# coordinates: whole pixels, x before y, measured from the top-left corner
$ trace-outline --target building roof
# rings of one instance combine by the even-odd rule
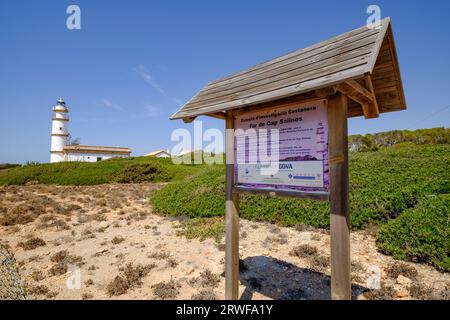
[[[182,119],[188,122],[192,121],[196,116],[203,115],[222,117],[225,111],[268,102],[294,96],[340,84],[345,84],[340,91],[346,94],[357,87],[359,93],[353,96],[355,100],[349,100],[348,116],[361,116],[372,117],[364,108],[364,102],[368,92],[376,99],[375,103],[378,107],[377,113],[401,110],[406,107],[394,41],[389,18],[384,18],[378,28],[362,27],[300,50],[296,51],[257,65],[251,68],[209,83],[202,89],[176,113],[170,119]]]
[[[103,154],[123,154],[128,155],[131,153],[131,149],[126,147],[113,147],[97,146],[75,145],[67,145],[63,147],[63,152],[68,153],[80,153]]]
[[[156,150],[158,151],[154,151],[144,155],[147,156],[155,156],[161,153],[164,153],[170,156],[170,152],[169,154],[166,150]]]

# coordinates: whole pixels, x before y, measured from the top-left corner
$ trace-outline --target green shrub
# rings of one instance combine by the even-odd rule
[[[192,218],[194,219],[189,219],[183,222],[178,226],[177,235],[184,236],[189,239],[199,238],[201,242],[202,241],[208,238],[212,238],[218,243],[220,243],[225,231],[224,228],[224,222],[222,218]]]
[[[0,166],[0,170],[4,169],[8,169],[16,167],[20,167],[22,165],[18,164],[5,163],[1,163]]]
[[[135,183],[148,182],[169,181],[173,178],[167,171],[163,166],[157,163],[134,163],[124,168],[123,172],[116,177],[116,181],[120,183]]]
[[[383,253],[391,255],[397,259],[413,261],[426,262],[434,265],[443,270],[450,271],[450,193],[436,196],[429,196],[423,199],[417,207],[405,211],[397,218],[380,227],[377,236],[377,246]]]
[[[203,166],[185,165],[175,165],[168,159],[145,157],[135,157],[137,158],[108,159],[110,160],[92,163],[82,162],[66,162],[47,164],[37,164],[0,170],[0,185],[21,185],[33,181],[45,184],[76,185],[87,185],[104,184],[118,182],[167,181],[178,180],[198,171]]]
[[[353,150],[362,151],[376,151],[381,148],[389,147],[393,146],[398,147],[409,145],[440,144],[450,144],[450,128],[446,128],[440,127],[441,128],[421,129],[412,131],[406,130],[397,130],[373,134],[357,135],[349,136],[349,144]]]
[[[411,148],[389,149],[368,153],[350,152],[350,207],[351,225],[353,229],[359,229],[370,223],[378,224],[397,217],[403,211],[416,205],[421,197],[428,194],[450,193],[449,183],[450,179],[449,166],[450,145],[416,146]],[[173,183],[154,193],[151,199],[154,209],[158,212],[176,216],[200,217],[219,216],[224,213],[225,185],[225,166],[221,165],[207,166],[189,179]],[[312,226],[325,228],[329,226],[329,205],[325,202],[298,200],[290,198],[272,198],[254,195],[241,195],[240,208],[241,217],[252,220],[273,222],[281,225],[292,226],[300,223]]]

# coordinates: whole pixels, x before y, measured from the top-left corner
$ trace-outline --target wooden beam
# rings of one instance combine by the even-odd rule
[[[367,89],[355,80],[349,80],[338,85],[337,90],[353,100],[359,103],[362,107],[365,118],[374,118],[378,117],[379,113],[378,107],[375,96],[374,92]]]
[[[239,297],[239,194],[233,192],[234,180],[234,162],[235,148],[234,129],[235,129],[234,118],[231,111],[228,111],[226,119],[226,193],[225,216],[225,231],[226,229],[225,241],[225,300],[237,300]]]
[[[355,80],[350,80],[346,82],[347,84],[348,85],[359,94],[363,96],[368,100],[372,100],[374,99],[373,94],[361,85]]]
[[[320,99],[325,99],[336,92],[336,86],[313,90],[305,93],[304,93],[290,97],[281,99],[274,101],[257,104],[233,110],[233,115],[236,116],[245,113],[253,111],[262,111],[265,109],[272,109],[284,107],[297,105],[299,103],[303,103]]]
[[[317,97],[321,97],[321,98],[330,96],[335,94],[337,90],[337,86],[330,86],[326,87],[318,89],[315,90],[315,94]]]
[[[330,223],[331,267],[331,295],[332,299],[347,300],[351,299],[350,255],[350,239],[348,195],[349,189],[348,166],[347,97],[340,93],[337,94],[329,98],[327,110],[328,115],[329,137],[329,152],[328,156],[329,160],[330,188],[330,202],[331,212]]]
[[[369,117],[372,118],[376,118],[379,116],[380,112],[377,101],[374,88],[373,87],[371,76],[369,73],[364,79],[366,86],[371,93],[373,97],[373,99],[371,103],[370,104],[370,112]]]
[[[181,119],[184,121],[182,122],[186,123],[190,123],[194,121],[196,117],[185,117]]]
[[[216,112],[218,113],[213,113],[207,114],[205,115],[212,117],[224,120],[226,119],[226,114],[222,112]]]
[[[305,192],[293,190],[268,190],[252,188],[240,186],[233,187],[233,192],[239,193],[258,194],[262,194],[271,197],[279,196],[284,197],[300,198],[301,199],[316,200],[329,201],[329,194],[326,192],[319,192],[315,193]]]

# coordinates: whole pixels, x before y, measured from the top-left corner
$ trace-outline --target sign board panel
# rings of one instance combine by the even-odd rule
[[[328,146],[328,134],[326,100],[318,100],[310,102],[294,104],[287,106],[259,111],[252,111],[236,116],[235,123],[235,186],[272,190],[296,190],[304,192],[327,192],[329,187]]]

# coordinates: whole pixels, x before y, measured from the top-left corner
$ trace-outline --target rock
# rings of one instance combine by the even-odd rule
[[[98,256],[103,254],[109,251],[108,249],[101,249],[97,251],[94,255],[94,256]]]
[[[396,280],[396,283],[400,285],[405,288],[409,288],[412,282],[412,280],[402,275],[399,275]]]
[[[106,221],[101,221],[98,225],[99,228],[105,229],[109,227],[109,223]]]

